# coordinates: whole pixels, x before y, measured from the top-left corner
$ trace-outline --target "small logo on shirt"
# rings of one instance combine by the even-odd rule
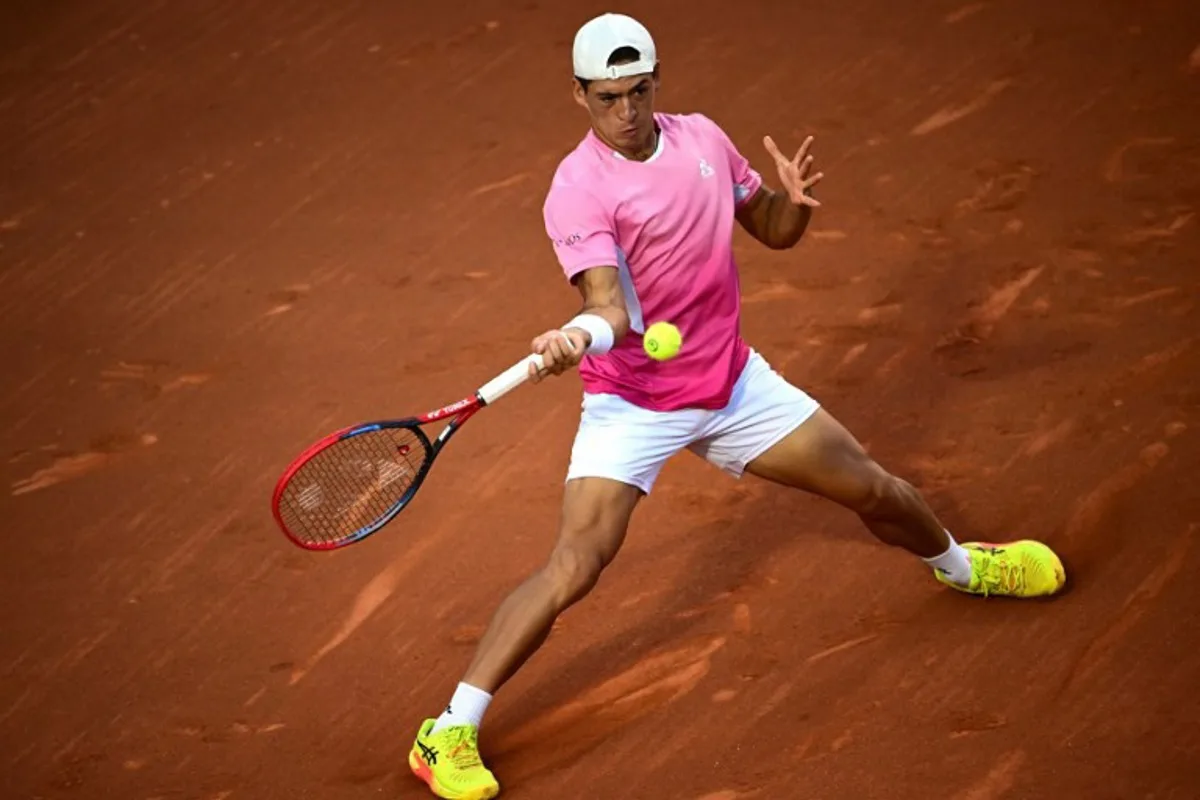
[[[714,169],[710,166],[706,160],[702,158],[699,162],[699,167],[700,173],[703,178],[711,178],[715,173]]]
[[[570,247],[581,241],[583,237],[577,233],[573,233],[564,238],[553,238],[552,241],[554,247]]]

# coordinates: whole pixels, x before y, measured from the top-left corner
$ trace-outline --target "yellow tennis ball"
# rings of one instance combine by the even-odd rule
[[[682,345],[682,337],[678,328],[671,323],[659,321],[653,324],[646,330],[643,339],[643,345],[646,353],[654,360],[663,361],[674,358],[679,352]]]

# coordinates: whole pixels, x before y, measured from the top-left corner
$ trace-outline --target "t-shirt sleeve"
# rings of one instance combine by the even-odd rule
[[[742,155],[722,128],[709,118],[708,121],[714,135],[724,150],[730,169],[734,189],[735,207],[740,207],[756,193],[763,184],[763,180],[760,174],[751,165],[748,159]]]
[[[543,211],[546,232],[551,241],[556,256],[567,278],[571,280],[586,269],[602,266],[617,266],[617,246],[612,216],[597,197],[592,193],[575,185],[555,183],[548,192]]]

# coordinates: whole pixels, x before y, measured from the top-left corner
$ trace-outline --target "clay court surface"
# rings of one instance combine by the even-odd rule
[[[0,14],[0,330],[4,556],[0,568],[0,794],[7,798],[255,799],[424,797],[403,763],[418,723],[443,707],[497,601],[547,555],[580,399],[577,377],[519,390],[473,420],[448,448],[415,504],[379,536],[335,555],[300,552],[274,528],[267,502],[278,472],[309,441],[342,424],[427,410],[463,396],[523,355],[531,336],[575,313],[578,295],[563,281],[541,227],[541,203],[553,168],[587,125],[567,95],[570,37],[598,3],[458,3],[76,2],[8,3]],[[1051,602],[982,601],[939,588],[922,565],[877,543],[836,507],[750,479],[737,483],[686,454],[670,464],[597,592],[565,615],[544,651],[498,696],[483,727],[482,749],[510,798],[1192,799],[1200,795],[1200,490],[1200,15],[1188,1],[994,2],[848,0],[811,3],[650,0],[629,10],[656,32],[663,61],[663,110],[709,113],[775,185],[762,134],[792,149],[813,132],[825,204],[798,250],[773,254],[738,233],[747,339],[858,434],[881,461],[919,486],[960,539],[1044,538],[1065,557],[1072,591]]]

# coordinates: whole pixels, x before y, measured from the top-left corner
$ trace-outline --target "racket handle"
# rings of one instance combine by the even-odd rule
[[[496,377],[478,389],[477,393],[485,405],[490,405],[501,397],[524,383],[529,377],[529,364],[535,364],[540,371],[544,363],[541,354],[531,354]]]

